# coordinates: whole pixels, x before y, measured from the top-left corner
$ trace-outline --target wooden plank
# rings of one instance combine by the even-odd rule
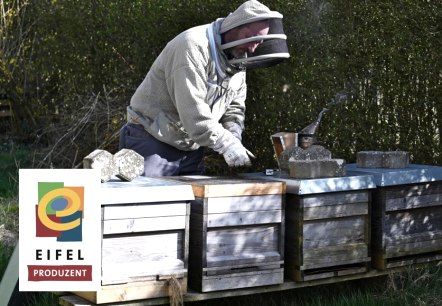
[[[185,229],[186,223],[186,216],[172,216],[170,217],[142,218],[131,219],[113,220],[107,220],[103,221],[103,234],[107,235],[110,234],[118,234],[144,232],[153,232],[169,230],[176,230]]]
[[[400,185],[390,186],[381,188],[381,191],[386,194],[384,195],[386,200],[392,199],[403,198],[407,198],[420,196],[427,195],[438,194],[442,194],[442,181],[433,181],[435,182],[430,182],[414,184]]]
[[[260,259],[267,258],[271,261],[278,253],[280,259],[281,254],[279,253],[280,233],[279,225],[266,225],[264,226],[249,227],[232,229],[232,228],[212,230],[207,231],[207,242],[205,251],[207,255],[207,267],[227,264],[231,266],[231,263],[223,263],[222,257],[226,262],[237,261],[253,263],[255,259]]]
[[[391,260],[386,260],[386,268],[391,269],[391,268],[407,266],[420,263],[428,263],[434,261],[438,261],[442,260],[442,254],[426,254],[426,256],[419,257],[397,258],[395,258]]]
[[[285,256],[284,256],[288,265],[296,265],[301,266],[303,263],[303,258],[302,254],[304,237],[304,233],[303,229],[304,225],[303,214],[303,206],[302,204],[303,198],[297,195],[287,194],[286,197],[286,208],[285,219],[286,223],[285,238],[285,248],[284,250]]]
[[[418,254],[442,251],[442,239],[433,239],[435,240],[421,241],[411,243],[397,244],[393,246],[387,247],[385,251],[385,257],[398,257],[410,255],[418,255]]]
[[[248,287],[252,287],[276,284],[280,284],[284,282],[284,273],[282,268],[267,271],[247,272],[229,274],[222,277],[218,275],[214,276],[207,276],[203,278],[202,287],[202,292],[218,291],[223,290],[243,288]]]
[[[59,298],[59,305],[64,306],[95,306],[99,305],[106,306],[140,306],[161,305],[165,305],[170,303],[170,298],[168,297],[151,298],[147,299],[129,301],[125,301],[101,304],[96,304],[76,295],[66,295]]]
[[[355,216],[357,217],[320,220],[315,221],[305,222],[303,228],[303,243],[304,251],[311,249],[338,245],[349,244],[357,242],[365,242],[366,228],[365,229],[366,219],[362,216]]]
[[[123,181],[118,178],[114,177],[109,181],[102,184],[98,196],[98,201],[102,204],[109,205],[125,203],[147,203],[168,202],[192,200],[195,198],[194,197],[191,186],[174,181],[166,180],[159,178],[140,176],[129,182]]]
[[[400,267],[415,265],[424,263],[428,263],[432,261],[438,261],[442,260],[442,253],[438,252],[439,253],[430,253],[416,254],[411,256],[399,257],[393,257],[389,258],[381,252],[373,252],[373,267],[382,271],[383,270],[395,268]]]
[[[429,241],[433,241],[433,243],[442,239],[442,231],[433,231],[429,230],[431,231],[427,231],[405,235],[399,235],[389,236],[385,237],[385,246],[386,248],[391,247],[393,247],[397,245],[406,244],[410,244],[420,242]]]
[[[359,250],[361,251],[359,255],[357,254],[352,254],[350,257],[347,249],[343,254],[344,256],[338,256],[343,255],[335,252],[334,257],[326,258],[325,259],[323,254],[322,257],[310,258],[310,262],[307,262],[303,257],[303,265],[298,265],[296,261],[298,258],[288,254],[285,259],[285,271],[304,270],[321,269],[325,268],[334,269],[339,266],[358,264],[364,264],[372,261],[370,256],[363,257],[364,251],[362,246]],[[312,261],[316,260],[316,262]]]
[[[343,276],[347,275],[363,273],[367,272],[368,268],[367,266],[363,267],[357,267],[346,269],[336,271],[337,276]]]
[[[385,206],[385,191],[384,193],[380,187],[373,192],[373,202],[371,206],[371,245],[372,249],[383,250],[385,247],[385,241],[384,236],[386,232],[386,224],[385,217],[386,219]],[[380,268],[384,270],[384,267]]]
[[[353,244],[348,244],[341,246],[332,246],[321,248],[306,250],[304,250],[303,257],[303,265],[300,269],[309,269],[326,267],[342,265],[359,262],[364,262],[369,260],[368,253],[368,246],[364,243],[355,243]]]
[[[186,215],[186,202],[182,202],[174,203],[165,202],[163,203],[157,203],[153,204],[149,203],[127,204],[107,206],[104,206],[103,220],[115,220],[126,219],[145,218],[149,218],[169,216],[181,216]]]
[[[129,301],[144,299],[148,299],[168,296],[168,280],[159,280],[157,281],[135,282],[127,284],[102,286],[101,289],[95,292],[73,292],[73,293],[94,303],[100,304],[116,302]],[[181,292],[185,293],[187,290],[187,278],[179,278],[176,280],[180,283]]]
[[[314,273],[310,274],[305,274],[305,271],[297,271],[297,272],[295,275],[295,279],[298,281],[309,281],[321,279],[326,278],[330,278],[336,275],[335,274],[335,273],[331,271],[327,271]]]
[[[184,234],[184,247],[183,254],[184,268],[188,268],[189,251],[189,247],[190,243],[189,244],[190,232],[190,202],[187,202],[186,207],[186,220]]]
[[[300,282],[307,282],[327,278],[333,278],[365,273],[370,269],[368,269],[369,265],[366,263],[359,263],[361,264],[348,265],[329,267],[323,269],[303,270],[299,270],[291,272],[290,274],[293,279]]]
[[[308,196],[303,197],[303,207],[305,208],[322,206],[337,205],[353,203],[358,203],[362,202],[364,203],[368,202],[369,196],[369,192],[365,190],[361,191],[337,192],[321,194],[316,194]]]
[[[254,195],[244,196],[228,197],[208,198],[207,209],[204,213],[211,214],[224,213],[244,211],[254,211],[277,210],[281,210],[283,194],[272,194],[270,195]]]
[[[368,215],[368,202],[366,203],[357,203],[336,205],[323,206],[307,208],[304,208],[304,214],[303,216],[304,220],[312,220],[332,218],[346,217],[358,215]]]
[[[271,211],[265,210],[267,211],[262,211],[240,212],[229,213],[209,214],[207,217],[207,228],[216,227],[236,226],[249,225],[254,225],[274,223],[281,223],[282,217],[282,210],[275,210]]]
[[[283,188],[281,184],[257,183],[251,183],[231,184],[227,183],[227,185],[213,185],[197,186],[193,185],[194,195],[198,197],[214,197],[237,196],[254,195],[275,194],[279,194],[283,193]]]
[[[172,267],[174,268],[168,270],[166,269],[159,271],[153,268],[151,272],[140,272],[139,271],[140,275],[134,275],[137,273],[130,273],[130,275],[123,275],[125,274],[118,271],[113,272],[116,274],[105,275],[107,276],[102,277],[101,285],[103,286],[120,284],[124,284],[136,282],[141,282],[161,280],[166,280],[171,278],[172,276],[178,278],[182,278],[187,276],[187,268],[183,270],[183,263],[176,260],[176,264]],[[122,267],[123,270],[125,267]]]
[[[211,268],[204,268],[203,271],[205,276],[211,276],[220,275],[224,276],[228,274],[236,273],[241,272],[247,272],[258,271],[278,269],[283,267],[284,261],[275,261],[273,262],[269,262],[261,263],[253,265],[244,265],[226,266]]]
[[[425,232],[432,231],[442,231],[442,206],[438,207],[429,207],[425,208],[401,211],[393,212],[386,214],[385,219],[385,231],[384,235],[387,237],[402,236]]]
[[[425,207],[442,206],[442,194],[431,194],[429,195],[409,196],[401,198],[388,199],[386,202],[386,211],[391,211],[408,209]]]
[[[67,295],[59,298],[59,305],[64,306],[93,306],[93,304],[89,301],[85,300],[82,298],[76,295]]]
[[[153,275],[160,274],[164,271],[168,271],[176,269],[183,269],[185,264],[183,257],[183,231],[177,232],[137,236],[129,236],[105,238],[102,242],[102,278],[108,282],[130,276]],[[114,268],[118,266],[117,273]]]
[[[189,285],[193,288],[201,288],[203,273],[202,268],[207,266],[206,257],[207,241],[206,237],[207,233],[207,214],[204,214],[207,207],[207,198],[196,198],[191,204],[189,243],[189,265]]]
[[[218,267],[235,266],[242,266],[259,265],[263,263],[275,262],[281,259],[281,254],[277,252],[260,252],[262,253],[240,254],[234,256],[232,255],[227,255],[208,257],[207,260],[207,268],[203,268],[203,270],[210,269]]]
[[[187,268],[183,268],[184,265],[182,261],[177,260],[173,261],[171,260],[168,262],[161,262],[161,266],[165,266],[163,269],[159,269],[153,265],[147,266],[141,269],[137,270],[134,264],[122,265],[115,271],[111,271],[108,273],[102,276],[101,283],[102,287],[103,286],[122,284],[127,284],[137,282],[141,282],[161,280],[168,279],[173,276],[179,278],[186,277],[188,272]]]
[[[193,177],[167,177],[167,179],[175,180],[181,182],[191,184],[193,191],[195,197],[203,198],[235,196],[254,195],[277,194],[285,194],[285,182],[265,181],[257,179],[244,179],[224,177],[191,176]]]

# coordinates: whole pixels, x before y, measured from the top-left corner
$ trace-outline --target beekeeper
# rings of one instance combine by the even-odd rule
[[[220,18],[209,24],[195,27],[181,33],[169,42],[154,62],[146,76],[132,97],[127,110],[127,123],[122,129],[120,135],[120,148],[133,149],[145,158],[145,176],[161,176],[202,174],[204,170],[203,155],[205,146],[223,155],[228,166],[233,167],[251,165],[252,154],[242,145],[241,136],[244,128],[246,91],[246,70],[274,65],[289,56],[284,32],[282,26],[282,15],[259,2],[251,0],[244,3],[225,18]]]

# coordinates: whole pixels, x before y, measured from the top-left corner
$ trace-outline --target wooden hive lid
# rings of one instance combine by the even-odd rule
[[[166,177],[163,179],[172,180],[192,185],[194,196],[202,198],[207,197],[222,197],[235,196],[258,195],[280,194],[284,194],[286,190],[285,182],[269,181],[258,179],[247,179],[235,177],[221,177],[199,176],[177,176],[175,177]]]

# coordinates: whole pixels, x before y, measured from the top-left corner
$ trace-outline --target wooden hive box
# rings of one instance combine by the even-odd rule
[[[250,174],[250,176],[286,182],[286,211],[285,250],[285,273],[288,278],[299,282],[368,272],[370,265],[370,211],[371,191],[375,186],[370,176],[341,177],[310,179],[292,179],[286,176],[264,176],[260,174]]]
[[[264,182],[259,180],[203,177],[177,178],[182,182],[192,184],[195,199],[191,204],[190,228],[189,275],[189,287],[200,292],[206,292],[278,284],[283,283],[284,279],[283,253],[284,229],[284,200],[285,185],[280,182]]]
[[[370,173],[374,177],[377,187],[373,194],[372,231],[372,248],[373,266],[378,269],[385,269],[408,265],[416,263],[433,261],[442,259],[442,167],[419,165],[411,165],[407,168],[397,169],[374,169],[358,168],[351,163],[349,170],[356,173]]]
[[[144,177],[139,177],[133,181],[125,182],[115,179],[102,184],[100,199],[102,211],[102,220],[101,289],[96,292],[75,292],[75,294],[97,304],[145,299],[168,296],[168,280],[173,277],[177,280],[183,295],[187,292],[188,248],[189,230],[190,200],[194,199],[191,187],[184,184]]]

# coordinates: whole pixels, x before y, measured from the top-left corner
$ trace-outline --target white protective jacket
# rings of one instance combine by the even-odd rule
[[[237,10],[225,18],[221,18],[210,24],[192,28],[180,34],[170,41],[155,61],[147,75],[131,99],[128,109],[128,122],[143,125],[147,132],[159,140],[179,149],[187,151],[197,149],[201,146],[213,147],[224,134],[235,130],[240,138],[244,125],[246,90],[246,73],[229,64],[224,53],[220,48],[221,42],[221,34],[237,23],[245,24],[262,18],[271,13],[266,6],[259,6],[259,10],[251,6],[245,11]],[[258,1],[248,1],[254,3]]]

